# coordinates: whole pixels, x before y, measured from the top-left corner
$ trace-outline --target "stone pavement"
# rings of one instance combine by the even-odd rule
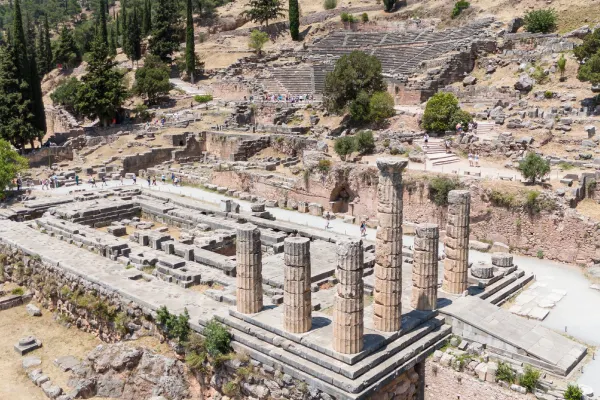
[[[554,371],[564,375],[568,374],[587,353],[587,347],[565,337],[541,325],[541,323],[516,316],[508,311],[475,297],[469,296],[455,299],[452,304],[440,309],[440,313],[450,317],[446,320],[452,323],[453,333],[461,335],[467,339],[487,344],[489,348],[496,348],[499,352],[517,356],[524,353],[530,358],[552,366]]]

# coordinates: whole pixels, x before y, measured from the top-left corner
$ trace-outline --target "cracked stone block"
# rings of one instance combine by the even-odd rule
[[[14,345],[14,349],[21,355],[24,355],[28,353],[41,347],[42,343],[41,341],[32,336],[21,338],[18,343]]]
[[[42,315],[41,311],[38,307],[31,303],[27,305],[26,308],[27,313],[31,316],[40,316]]]

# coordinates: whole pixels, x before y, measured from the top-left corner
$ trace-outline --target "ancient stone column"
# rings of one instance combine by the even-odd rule
[[[363,272],[363,249],[361,240],[338,241],[336,250],[337,258],[336,276],[339,281],[334,299],[333,330],[333,347],[335,351],[346,354],[351,354],[359,352],[363,349],[364,317],[364,289],[362,276]]]
[[[402,198],[402,172],[409,162],[405,159],[377,159],[377,166],[380,171],[377,192],[378,201],[377,208],[377,215],[379,226],[376,236],[376,254],[374,300],[373,307],[375,329],[388,332],[400,330],[401,324],[402,267],[402,211],[403,207]]]
[[[310,238],[298,237],[289,237],[284,240],[284,287],[283,326],[286,331],[294,333],[302,333],[311,330],[312,319],[311,315],[312,309],[310,288],[311,284],[310,240]]]
[[[470,192],[467,190],[454,190],[449,192],[448,197],[448,209],[445,245],[444,275],[442,288],[445,292],[456,294],[460,294],[467,290],[468,284],[468,254],[469,236]]]
[[[437,299],[438,267],[439,229],[437,224],[428,224],[426,223],[417,225],[415,231],[416,235],[414,241],[412,283],[412,288],[411,307],[417,310],[432,310],[436,308]]]
[[[263,308],[262,277],[262,255],[261,248],[260,231],[255,225],[249,224],[245,224],[237,228],[236,258],[237,262],[236,270],[237,294],[237,299],[236,303],[238,312],[246,314],[258,313]]]

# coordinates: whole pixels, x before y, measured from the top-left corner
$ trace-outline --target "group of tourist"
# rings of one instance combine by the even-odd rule
[[[49,190],[53,188],[57,188],[59,187],[58,176],[54,175],[47,178],[43,179],[42,180],[41,182],[42,186],[42,190]]]
[[[171,176],[171,181],[174,186],[181,186],[182,181],[181,178],[172,173]],[[153,176],[147,175],[146,180],[147,178],[148,185],[149,187],[153,186],[157,186],[157,179],[155,175]],[[167,182],[167,179],[165,174],[161,174],[161,181],[164,186]],[[135,183],[135,178],[134,180],[134,185]]]
[[[480,167],[479,160],[479,154],[477,153],[473,153],[469,152],[468,154],[468,158],[469,164],[471,167]]]
[[[301,102],[310,101],[314,100],[314,96],[311,94],[292,95],[288,94],[265,94],[262,99],[264,101],[277,102],[296,103]],[[250,101],[253,101],[253,96],[250,96]],[[244,100],[246,100],[246,96],[244,96]]]

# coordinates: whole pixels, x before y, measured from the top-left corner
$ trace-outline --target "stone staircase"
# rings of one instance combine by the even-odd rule
[[[522,288],[528,283],[532,281],[534,277],[533,274],[526,274],[523,270],[517,269],[515,271],[507,275],[502,279],[484,288],[484,291],[475,296],[478,297],[496,305],[501,305],[515,295]]]
[[[450,164],[458,162],[459,158],[453,153],[447,153],[445,147],[444,140],[440,139],[436,139],[430,138],[426,147],[425,144],[422,140],[415,143],[423,149],[423,151],[427,160],[431,161],[432,165],[434,166]]]
[[[476,133],[478,135],[488,135],[495,132],[495,128],[496,124],[493,122],[485,122],[481,121],[483,122],[477,122],[477,126]]]

